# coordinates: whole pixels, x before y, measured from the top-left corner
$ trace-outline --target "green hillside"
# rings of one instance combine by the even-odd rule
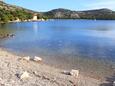
[[[19,19],[22,21],[27,20],[32,18],[35,13],[39,14],[38,13],[38,12],[33,11],[26,9],[20,7],[7,4],[1,1],[0,2],[0,22],[7,22]]]

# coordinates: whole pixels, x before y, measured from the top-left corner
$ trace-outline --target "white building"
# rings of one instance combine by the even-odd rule
[[[34,15],[32,20],[35,21],[39,20],[38,19],[37,15]]]

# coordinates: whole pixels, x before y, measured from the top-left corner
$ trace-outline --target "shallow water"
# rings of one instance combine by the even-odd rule
[[[56,67],[68,69],[74,68],[75,69],[88,70],[92,70],[92,72],[96,70],[96,74],[99,70],[101,74],[104,70],[106,72],[111,72],[111,70],[114,66],[115,62],[115,21],[111,21],[99,20],[96,21],[92,20],[48,20],[50,21],[40,22],[25,22],[17,23],[1,24],[0,27],[0,34],[4,34],[11,33],[15,34],[15,37],[11,38],[0,39],[0,47],[3,47],[10,51],[19,55],[26,56],[24,55],[36,56],[34,55],[39,56],[43,58],[45,63],[52,65]]]

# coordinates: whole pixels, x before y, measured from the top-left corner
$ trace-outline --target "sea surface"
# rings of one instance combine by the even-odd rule
[[[9,38],[0,39],[0,47],[2,47],[18,55],[23,56],[32,56],[30,57],[38,56],[42,58],[43,58],[43,62],[49,65],[60,68],[69,69],[78,69],[82,71],[89,71],[93,74],[107,74],[112,73],[115,68],[115,21],[113,20],[47,20],[49,21],[33,22],[24,22],[16,23],[0,24],[0,34],[14,34],[16,35],[12,38],[13,37]]]

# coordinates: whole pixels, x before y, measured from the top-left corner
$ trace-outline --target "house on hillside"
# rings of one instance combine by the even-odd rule
[[[34,14],[32,20],[33,21],[37,21],[38,19],[38,18],[37,14]]]
[[[33,21],[46,21],[42,18],[39,18],[38,14],[34,14],[32,20]]]

